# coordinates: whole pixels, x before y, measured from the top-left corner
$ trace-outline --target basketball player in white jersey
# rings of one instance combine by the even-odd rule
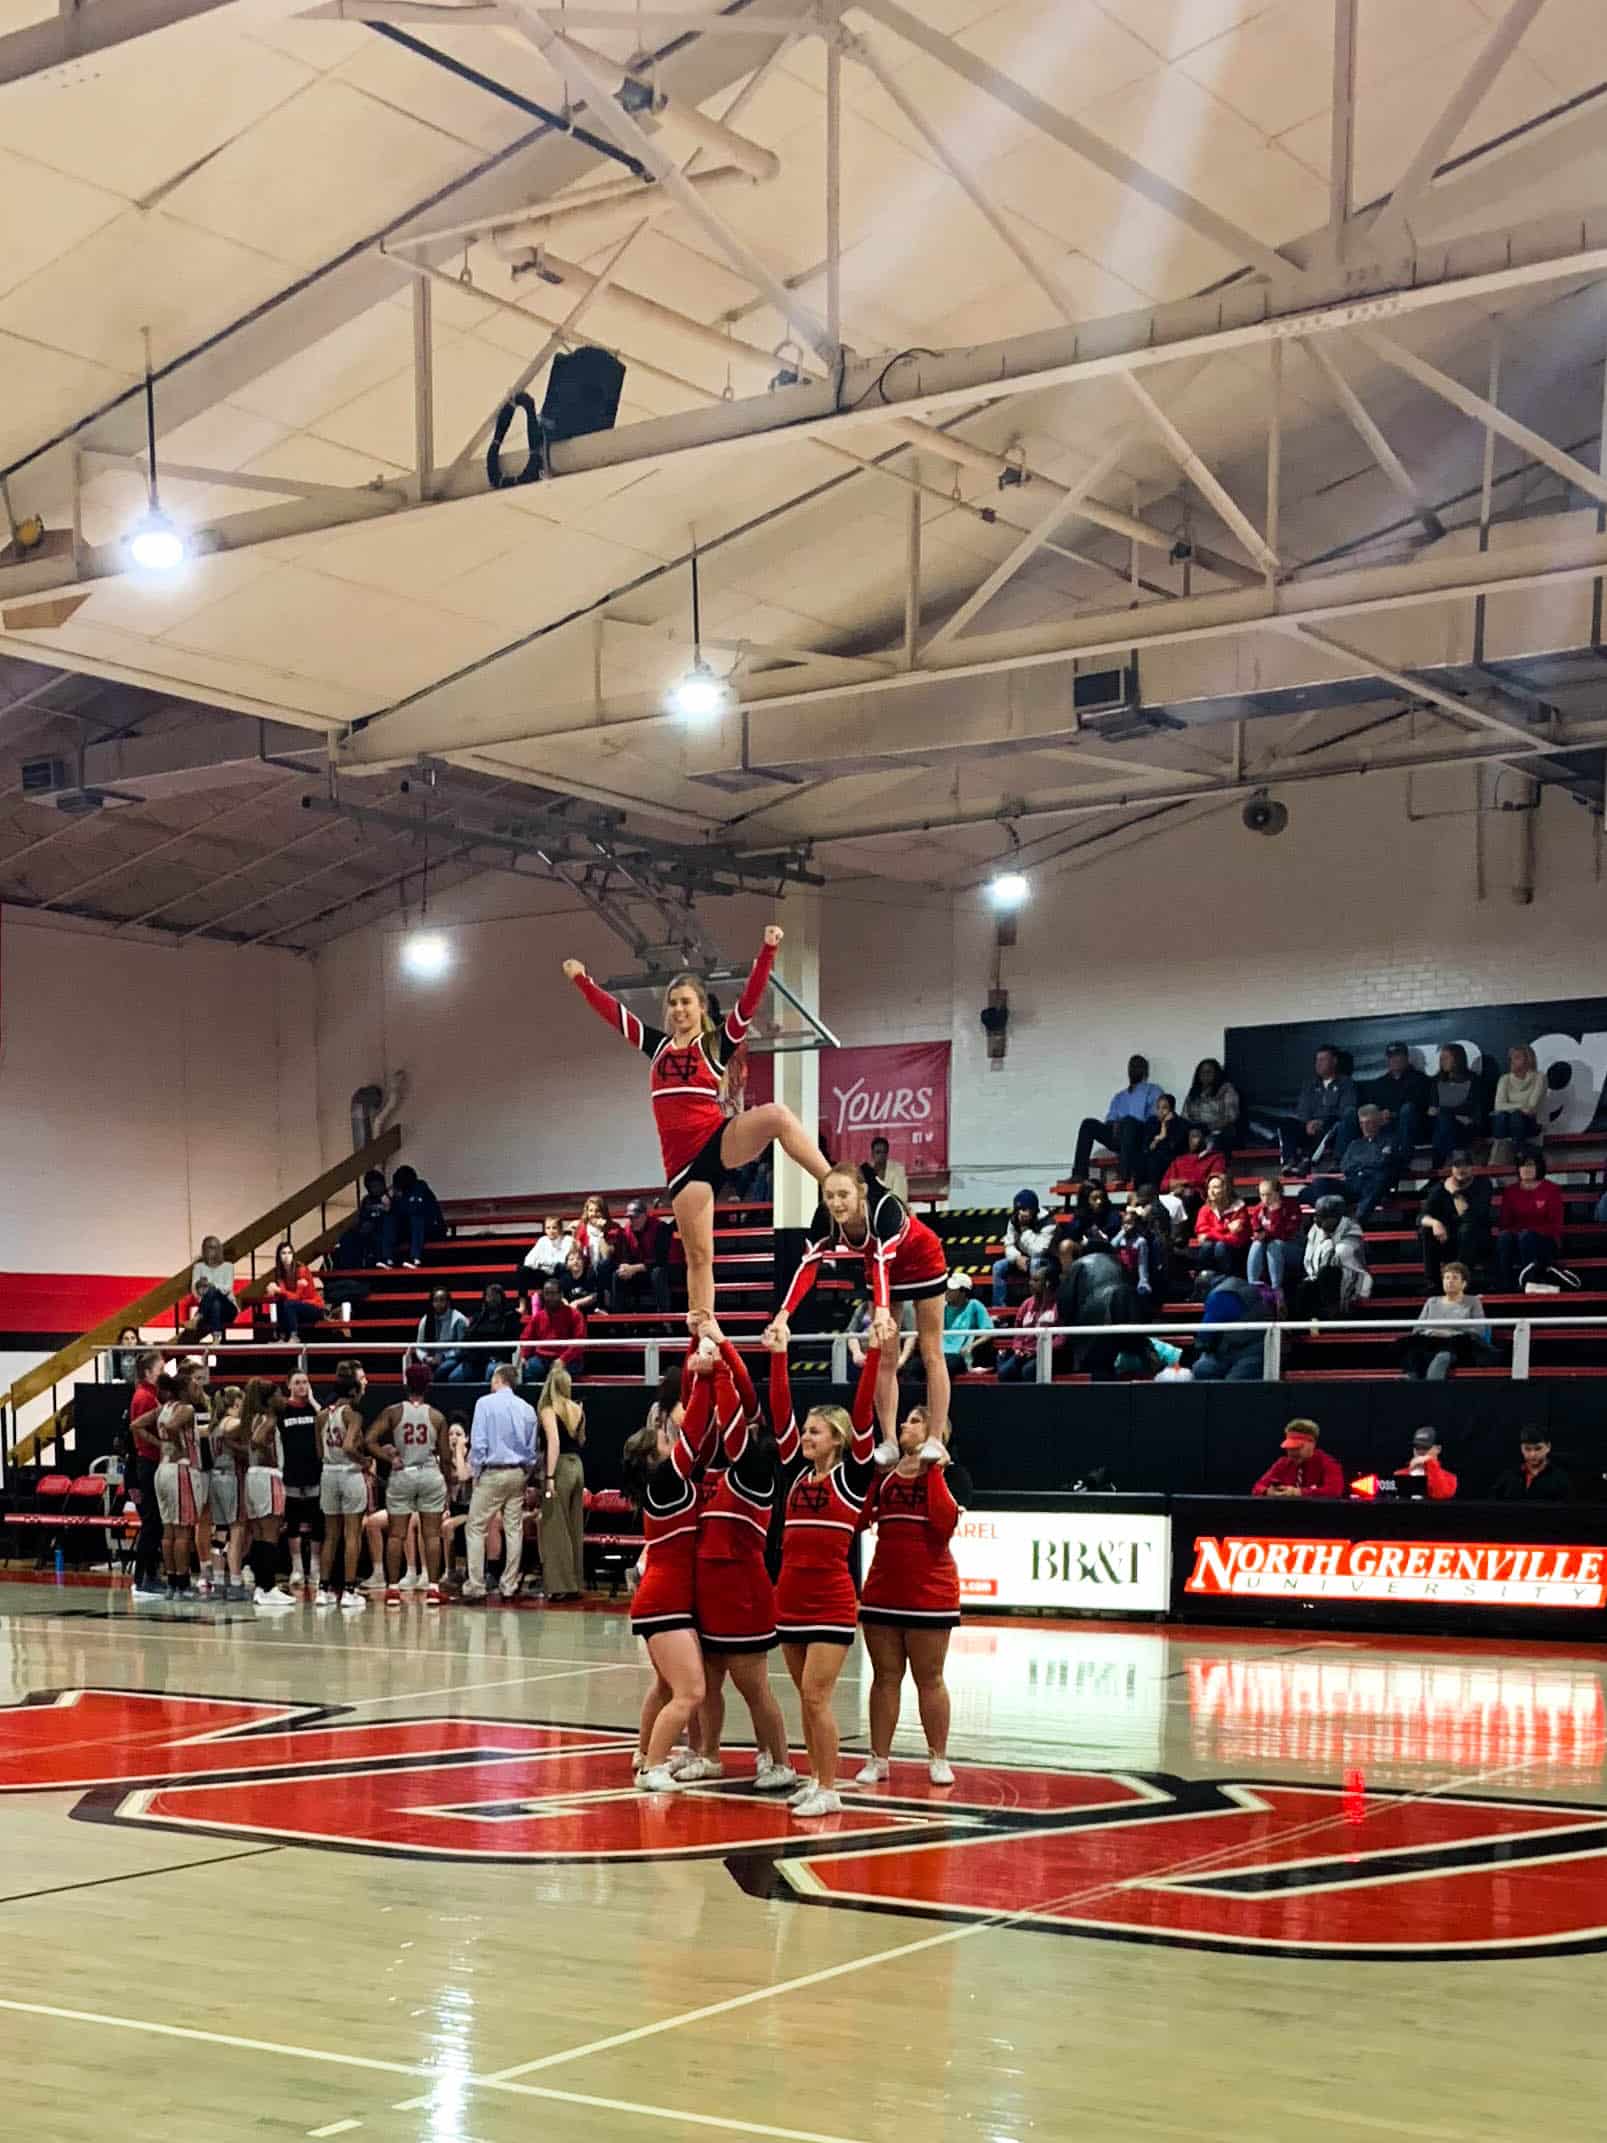
[[[356,1582],[363,1519],[367,1511],[366,1453],[362,1421],[356,1403],[360,1383],[351,1364],[342,1362],[336,1369],[334,1398],[317,1416],[317,1433],[321,1459],[320,1506],[324,1519],[320,1584],[314,1601],[318,1609],[338,1606],[346,1612],[364,1611],[368,1605]]]
[[[157,1386],[159,1403],[156,1428],[160,1451],[155,1480],[157,1503],[163,1529],[162,1553],[167,1595],[172,1601],[192,1599],[190,1573],[198,1513],[204,1505],[205,1483],[201,1467],[188,1369],[181,1369],[173,1377],[159,1377]]]
[[[439,1605],[442,1564],[441,1530],[452,1458],[446,1416],[425,1402],[432,1380],[432,1366],[426,1361],[414,1361],[404,1373],[408,1399],[383,1411],[368,1434],[369,1453],[391,1466],[385,1494],[388,1514],[386,1606],[392,1608],[401,1606],[400,1569],[409,1518],[417,1514],[427,1572],[426,1605]]]
[[[245,1505],[245,1484],[250,1455],[249,1433],[241,1415],[245,1395],[239,1386],[227,1386],[220,1396],[220,1413],[212,1429],[213,1468],[209,1477],[210,1522],[226,1534],[226,1579],[219,1589],[223,1598],[240,1602],[251,1597],[244,1582],[244,1556],[250,1527]]]
[[[254,1378],[247,1382],[240,1409],[249,1449],[245,1508],[251,1531],[250,1562],[254,1579],[253,1602],[258,1609],[282,1610],[295,1606],[294,1598],[278,1584],[279,1542],[286,1509],[278,1403],[265,1380]]]

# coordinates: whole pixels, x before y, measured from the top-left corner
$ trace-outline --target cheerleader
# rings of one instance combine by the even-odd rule
[[[699,1485],[714,1443],[715,1352],[699,1350],[687,1360],[691,1392],[678,1425],[666,1415],[633,1434],[624,1448],[625,1489],[640,1511],[645,1540],[644,1571],[631,1602],[631,1628],[645,1642],[656,1680],[643,1702],[636,1768],[639,1783],[649,1791],[667,1790],[682,1781],[670,1766],[671,1751],[704,1702],[705,1678],[694,1613]]]
[[[712,1314],[714,1303],[714,1203],[723,1178],[757,1158],[774,1140],[817,1181],[825,1177],[828,1164],[798,1118],[785,1106],[773,1103],[728,1118],[722,1105],[727,1064],[745,1039],[765,989],[783,933],[771,925],[736,1007],[717,1028],[711,1015],[708,988],[698,976],[683,972],[670,982],[663,1003],[667,1031],[648,1026],[591,980],[580,960],[565,960],[562,969],[603,1019],[650,1059],[649,1090],[667,1178],[667,1193],[686,1256],[690,1328],[697,1331],[699,1314]]]
[[[836,1788],[840,1735],[832,1712],[833,1693],[857,1627],[857,1600],[848,1560],[873,1479],[874,1403],[881,1358],[875,1349],[866,1356],[851,1414],[832,1404],[811,1408],[800,1430],[794,1418],[785,1346],[772,1352],[770,1387],[777,1456],[784,1465],[804,1459],[787,1495],[777,1618],[786,1665],[800,1696],[805,1741],[814,1774],[789,1804],[796,1819],[838,1814],[843,1806]]]
[[[705,1693],[698,1736],[703,1752],[676,1766],[682,1783],[719,1776],[726,1676],[735,1684],[749,1711],[758,1750],[754,1784],[764,1791],[798,1784],[789,1760],[785,1720],[770,1688],[765,1654],[778,1642],[774,1596],[764,1556],[775,1493],[775,1447],[758,1433],[758,1402],[745,1365],[710,1317],[702,1321],[702,1332],[720,1351],[714,1374],[714,1403],[719,1436],[700,1488],[694,1612],[704,1655]]]
[[[951,1379],[943,1349],[943,1298],[948,1280],[944,1247],[934,1232],[907,1210],[902,1201],[876,1184],[873,1202],[861,1174],[848,1167],[832,1167],[822,1183],[823,1218],[817,1223],[779,1314],[765,1333],[765,1344],[786,1347],[792,1313],[809,1293],[825,1264],[849,1259],[862,1260],[872,1304],[870,1336],[880,1352],[881,1370],[875,1405],[887,1444],[894,1442],[898,1403],[898,1333],[890,1305],[913,1303],[933,1435],[941,1440],[947,1431]]]
[[[959,1576],[949,1544],[971,1489],[966,1473],[950,1464],[945,1441],[931,1435],[925,1408],[910,1410],[899,1428],[897,1463],[874,1482],[866,1507],[866,1524],[877,1527],[876,1549],[861,1592],[860,1617],[874,1675],[869,1704],[872,1754],[856,1777],[861,1785],[886,1782],[906,1666],[915,1681],[920,1718],[927,1737],[929,1778],[936,1785],[951,1785],[955,1778],[947,1757],[951,1705],[943,1673],[951,1632],[961,1622]]]

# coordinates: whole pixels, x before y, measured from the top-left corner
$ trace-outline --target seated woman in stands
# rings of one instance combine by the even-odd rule
[[[1220,1061],[1210,1057],[1199,1061],[1182,1105],[1182,1115],[1187,1123],[1199,1125],[1206,1132],[1209,1151],[1224,1156],[1231,1154],[1239,1133],[1240,1101],[1236,1088],[1226,1080]]]
[[[569,1250],[562,1266],[552,1275],[559,1283],[563,1301],[584,1316],[588,1316],[601,1305],[601,1284],[582,1247],[576,1242]]]
[[[1430,1118],[1432,1154],[1436,1168],[1444,1169],[1454,1148],[1468,1146],[1483,1132],[1483,1098],[1469,1066],[1466,1048],[1458,1042],[1440,1046],[1437,1073],[1431,1084]]]
[[[425,1243],[445,1235],[445,1219],[434,1191],[411,1166],[403,1165],[394,1171],[390,1188],[388,1210],[383,1214],[381,1266],[393,1266],[404,1230],[408,1240],[408,1253],[404,1262],[410,1269],[420,1267]]]
[[[1251,1243],[1252,1226],[1249,1208],[1237,1198],[1230,1176],[1218,1169],[1208,1177],[1205,1200],[1195,1217],[1194,1234],[1189,1254],[1192,1263],[1201,1271],[1228,1277],[1239,1273],[1246,1260]]]
[[[1020,1337],[1000,1338],[995,1347],[996,1376],[999,1382],[1030,1381],[1036,1380],[1038,1343],[1036,1328],[1057,1323],[1057,1289],[1060,1275],[1057,1261],[1045,1256],[1033,1260],[1029,1296],[1013,1309],[1002,1308],[995,1317],[1000,1325],[1013,1323]]]
[[[1497,1083],[1491,1126],[1490,1165],[1499,1167],[1512,1165],[1516,1149],[1538,1141],[1547,1089],[1546,1075],[1540,1070],[1534,1049],[1526,1045],[1516,1045],[1508,1050],[1508,1068]]]
[[[290,1241],[286,1239],[277,1247],[273,1275],[265,1290],[269,1322],[280,1337],[291,1340],[299,1339],[321,1322],[325,1314],[324,1294],[321,1281],[299,1257]]]
[[[1554,1265],[1559,1254],[1564,1221],[1563,1198],[1558,1186],[1546,1179],[1546,1161],[1540,1149],[1525,1149],[1518,1155],[1518,1179],[1503,1190],[1497,1215],[1496,1261],[1501,1289],[1512,1293],[1524,1286],[1529,1278]]]
[[[237,1314],[233,1261],[225,1256],[222,1241],[213,1234],[202,1239],[199,1256],[192,1267],[190,1291],[196,1305],[185,1336],[195,1338],[210,1336],[220,1340],[224,1339]]]
[[[1480,1297],[1470,1292],[1471,1275],[1466,1265],[1453,1259],[1442,1266],[1442,1293],[1423,1302],[1414,1331],[1405,1338],[1407,1376],[1416,1379],[1443,1381],[1459,1366],[1493,1366],[1499,1359]]]
[[[1162,1201],[1174,1221],[1192,1223],[1193,1216],[1203,1198],[1211,1173],[1219,1171],[1219,1162],[1208,1152],[1207,1137],[1202,1126],[1190,1125],[1186,1131],[1186,1148],[1169,1165],[1161,1181]]]
[[[1250,1236],[1246,1274],[1251,1282],[1283,1291],[1292,1256],[1292,1246],[1298,1243],[1305,1225],[1300,1203],[1286,1196],[1280,1178],[1270,1175],[1259,1182],[1257,1203],[1249,1210]]]

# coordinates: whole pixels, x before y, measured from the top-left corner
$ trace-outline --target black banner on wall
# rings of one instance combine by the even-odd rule
[[[1227,1073],[1243,1094],[1248,1112],[1288,1112],[1311,1069],[1316,1048],[1328,1042],[1352,1057],[1354,1078],[1362,1082],[1383,1074],[1387,1044],[1405,1042],[1418,1068],[1433,1075],[1442,1043],[1461,1043],[1488,1093],[1506,1067],[1509,1047],[1532,1045],[1550,1088],[1542,1133],[1575,1133],[1607,1125],[1607,998],[1457,1007],[1416,1013],[1230,1028],[1224,1034]]]

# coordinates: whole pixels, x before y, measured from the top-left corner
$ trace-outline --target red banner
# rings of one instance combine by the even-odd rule
[[[891,1159],[901,1162],[909,1174],[949,1168],[949,1042],[929,1042],[821,1050],[819,1061],[820,1136],[832,1160],[857,1163],[868,1158],[872,1139],[883,1135],[889,1142]],[[751,1063],[746,1097],[750,1106],[773,1099],[773,1056],[757,1055]]]

